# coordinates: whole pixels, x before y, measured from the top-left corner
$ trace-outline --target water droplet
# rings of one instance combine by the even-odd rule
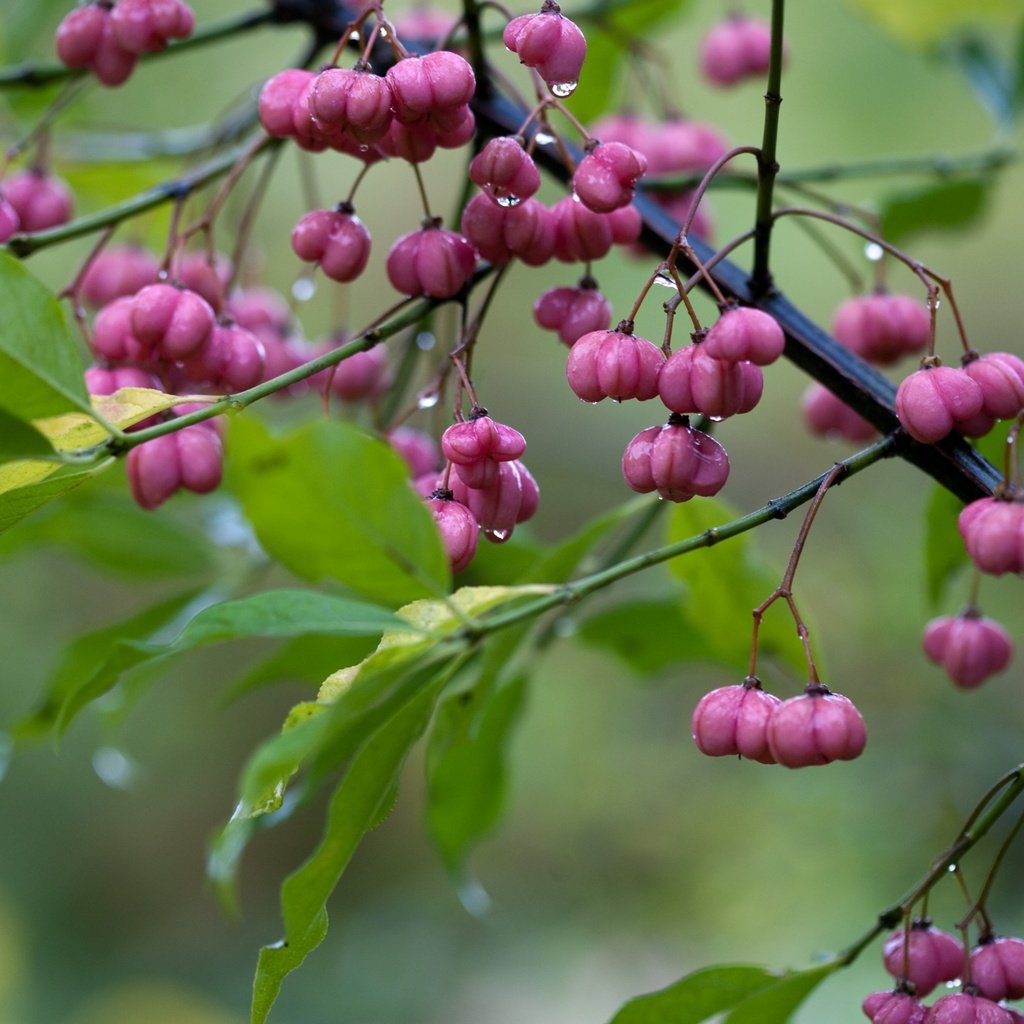
[[[459,885],[458,896],[465,910],[474,917],[481,917],[489,910],[492,902],[488,893],[476,879],[470,879]]]
[[[295,300],[299,302],[306,302],[312,298],[316,290],[316,286],[314,281],[311,277],[303,276],[296,279],[292,287],[292,295]]]
[[[556,637],[567,638],[576,634],[577,630],[576,622],[569,616],[561,616],[552,623],[552,631]]]
[[[675,290],[676,289],[676,285],[671,276],[660,272],[653,278],[653,283],[657,285]]]
[[[955,863],[948,865],[947,871],[951,873],[955,873],[958,869],[958,865]]]
[[[435,407],[439,401],[439,394],[436,392],[428,391],[420,394],[417,400],[417,407],[420,409],[429,409]]]
[[[112,747],[102,747],[95,751],[92,758],[92,766],[97,775],[105,784],[114,789],[128,789],[136,781],[138,774],[137,765],[121,751]]]
[[[349,35],[349,41],[357,44],[361,42],[361,36],[358,30],[353,30]]]
[[[379,32],[379,36],[384,39],[386,39],[390,36],[387,28],[381,25]]]
[[[508,540],[512,533],[512,529],[504,530],[485,530],[483,532],[486,539],[494,543],[502,543]]]
[[[534,138],[536,144],[542,146],[549,145],[555,142],[555,137],[547,132],[539,131],[535,133]]]
[[[881,246],[874,242],[869,242],[865,247],[865,256],[869,261],[876,262],[882,259],[884,255],[884,250]]]
[[[507,208],[518,206],[522,201],[520,197],[513,195],[500,195],[496,197],[498,205]]]
[[[936,296],[932,302],[932,307],[937,311],[941,306],[941,299]]]
[[[574,81],[554,83],[549,85],[550,90],[556,97],[565,98],[571,95],[577,87],[578,83]]]
[[[712,422],[719,423],[717,422],[721,422],[726,418],[723,416],[709,416],[708,419]]]
[[[436,339],[433,333],[425,331],[417,334],[415,341],[417,347],[422,351],[430,351],[436,347]]]

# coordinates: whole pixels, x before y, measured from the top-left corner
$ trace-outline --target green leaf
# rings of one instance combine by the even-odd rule
[[[0,555],[10,554],[28,546],[41,545],[59,546],[102,568],[130,576],[161,578],[209,573],[216,563],[216,552],[203,534],[164,515],[155,515],[140,508],[122,491],[88,489],[73,495],[59,507],[52,506],[16,531],[6,534],[0,542]]]
[[[464,865],[470,849],[499,821],[506,793],[505,757],[510,736],[523,708],[528,676],[512,663],[516,653],[531,630],[530,623],[501,632],[488,642],[479,673],[471,683],[448,696],[439,706],[431,729],[426,756],[427,796],[427,823],[433,839],[450,874],[463,891],[465,902],[470,905]]]
[[[84,484],[96,474],[111,465],[113,459],[89,469],[64,472],[30,484],[5,491],[0,489],[0,534],[4,533],[23,519],[44,505]]]
[[[692,632],[700,637],[700,656],[710,655],[722,664],[744,674],[747,666],[752,625],[751,612],[775,590],[782,571],[771,572],[757,554],[749,535],[744,534],[706,549],[698,550],[673,560],[668,564],[672,574],[687,585],[687,594],[683,602],[684,617]],[[806,672],[806,660],[792,621],[784,607],[774,607],[767,612],[760,629],[759,646],[761,655],[772,655],[786,662],[802,677]],[[671,511],[668,536],[669,543],[696,536],[737,517],[737,513],[720,499],[703,499],[675,506]]]
[[[125,620],[79,636],[65,648],[49,681],[46,696],[38,709],[14,727],[15,739],[29,739],[51,731],[60,718],[63,710],[81,686],[84,680],[91,678],[109,659],[114,648],[123,641],[149,637],[175,619],[198,594],[197,590],[190,590],[154,604]]]
[[[715,660],[715,651],[707,645],[702,631],[695,629],[684,617],[681,598],[677,597],[658,600],[641,600],[615,605],[586,619],[578,625],[575,637],[582,642],[615,655],[628,667],[641,676],[646,678],[672,665],[695,660]]]
[[[291,681],[319,687],[325,678],[340,666],[354,664],[365,658],[375,646],[372,639],[364,637],[304,636],[284,642],[273,655],[246,672],[233,683],[226,696],[226,700],[233,700],[253,690],[273,683]]]
[[[986,39],[977,35],[972,34],[953,37],[944,49],[944,54],[965,76],[975,95],[992,116],[998,128],[1009,129],[1013,126],[1015,111],[1015,76],[1013,67]]]
[[[831,961],[806,970],[788,972],[771,985],[756,992],[741,1002],[725,1019],[723,1024],[786,1024],[796,1010],[822,981],[841,966],[839,961]]]
[[[45,286],[30,274],[21,263],[6,252],[0,251],[0,307],[3,311],[3,322],[0,328],[0,409],[22,420],[32,420],[74,409],[91,410],[85,386],[82,363],[61,308]]]
[[[974,0],[970,4],[959,0],[855,0],[857,6],[882,28],[905,43],[922,47],[930,46],[954,31],[965,26],[987,24],[1007,26],[1016,24],[1020,16],[1020,0]]]
[[[764,968],[752,965],[725,965],[701,969],[662,990],[635,998],[624,1005],[612,1019],[611,1024],[698,1024],[721,1012],[732,1008],[750,996],[778,983],[778,976]]]
[[[409,486],[405,464],[385,443],[369,437],[347,424],[321,419],[282,438],[272,437],[252,415],[234,422],[230,442],[232,456],[228,463],[228,480],[267,551],[298,576],[315,581],[330,577],[368,598],[393,605],[446,592],[450,586],[450,571],[440,536],[427,507]]]
[[[54,451],[50,441],[31,424],[1,408],[0,410],[0,463],[18,459],[53,456]]]
[[[362,744],[330,801],[323,839],[311,857],[282,884],[281,905],[285,936],[281,943],[261,949],[253,989],[252,1024],[264,1024],[286,975],[299,966],[308,954],[322,942],[327,929],[326,903],[365,833],[379,822],[382,811],[388,807],[406,757],[423,732],[447,675],[439,675]]]
[[[964,506],[962,502],[943,487],[936,485],[932,490],[925,513],[925,564],[927,597],[933,609],[937,609],[942,602],[951,579],[968,561],[966,549],[957,528],[957,519]]]
[[[56,719],[57,730],[63,733],[84,706],[111,690],[124,673],[146,663],[170,657],[207,644],[243,638],[300,636],[314,634],[373,636],[400,623],[389,611],[351,599],[307,591],[277,590],[207,606],[191,618],[174,640],[167,643],[156,643],[127,637],[113,643],[102,663],[90,674],[83,676],[65,696]]]
[[[961,230],[972,226],[989,205],[991,178],[980,179],[942,182],[892,194],[883,200],[881,212],[882,234],[887,240],[898,244],[910,236],[932,230]]]

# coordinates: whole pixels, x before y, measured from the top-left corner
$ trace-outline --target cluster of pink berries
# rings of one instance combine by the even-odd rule
[[[539,504],[539,488],[520,458],[526,450],[526,440],[519,431],[490,417],[485,409],[474,407],[469,417],[448,427],[441,437],[441,450],[448,465],[439,476],[434,462],[416,479],[416,486],[426,497],[439,529],[453,572],[459,572],[467,566],[476,552],[480,531],[490,542],[501,543],[508,539],[516,525],[532,517]],[[402,443],[408,444],[416,435],[407,434]]]
[[[0,243],[5,242],[16,233],[41,231],[63,224],[71,218],[73,207],[72,196],[66,184],[59,178],[38,167],[34,167],[16,173],[0,185]]]
[[[927,347],[931,333],[931,318],[926,306],[911,296],[881,291],[872,294],[853,297],[840,305],[833,318],[833,334],[838,341],[864,360],[879,366],[889,366],[907,356],[921,352]],[[835,436],[857,444],[869,440],[877,433],[872,425],[822,385],[813,382],[806,391],[803,400],[803,410],[806,423],[813,433],[826,437]]]
[[[772,316],[752,308],[729,307],[703,337],[699,332],[693,343],[666,357],[663,350],[648,340],[633,334],[631,322],[623,321],[613,330],[590,331],[571,344],[566,371],[570,388],[581,400],[596,403],[605,398],[647,400],[659,397],[672,414],[667,424],[645,429],[628,444],[621,464],[627,485],[640,493],[658,492],[661,497],[676,501],[716,494],[726,483],[730,465],[724,448],[708,435],[690,427],[685,414],[698,414],[716,420],[753,410],[763,391],[762,367],[778,359],[786,343],[782,330]]]
[[[96,0],[72,11],[61,21],[56,34],[56,54],[69,69],[89,69],[102,84],[109,86],[119,86],[130,76],[142,54],[161,51],[172,40],[185,38],[193,32],[195,21],[193,12],[183,0]]]
[[[715,689],[702,698],[693,713],[691,724],[693,739],[703,753],[710,756],[738,756],[766,764],[778,763],[790,768],[827,764],[837,760],[851,760],[859,756],[866,744],[866,732],[862,716],[850,700],[818,683],[809,684],[803,693],[784,701],[764,691],[758,678],[751,676],[742,683]]]
[[[561,15],[559,5],[553,0],[544,0],[539,13],[525,15],[511,19],[503,31],[503,42],[507,48],[518,56],[522,64],[535,70],[555,96],[562,98],[569,96],[576,89],[586,54],[586,40],[580,29],[569,19]]]
[[[916,919],[908,930],[898,929],[889,936],[883,947],[883,960],[886,970],[898,981],[895,989],[871,994],[862,1003],[863,1012],[873,1024],[1022,1024],[1024,1015],[1004,1005],[1002,1001],[1024,999],[1024,939],[985,935],[968,956],[960,942],[953,936],[933,927],[929,919]],[[962,978],[961,991],[943,995],[928,1008],[921,1002],[941,983],[952,983]]]

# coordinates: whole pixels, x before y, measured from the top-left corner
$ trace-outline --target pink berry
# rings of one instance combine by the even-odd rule
[[[78,69],[88,67],[92,62],[99,48],[103,33],[104,24],[109,16],[110,11],[94,3],[83,7],[78,7],[67,14],[58,26],[55,39],[55,46],[58,59],[69,68]]]
[[[217,488],[221,482],[223,470],[223,447],[217,427],[211,421],[183,428],[174,435],[177,445],[182,487],[195,493],[205,494]]]
[[[134,297],[125,296],[117,299],[103,307],[97,314],[90,339],[90,346],[97,357],[110,362],[149,362],[151,355],[151,346],[144,344],[135,336],[132,326],[132,318],[134,310]]]
[[[927,347],[931,333],[931,317],[926,306],[911,296],[881,292],[847,299],[836,311],[833,321],[833,335],[843,344],[856,354],[869,361],[884,365],[890,364],[905,356],[921,352]]]
[[[578,288],[562,287],[548,290],[538,297],[533,306],[534,318],[540,327],[557,331],[560,339],[570,347],[584,334],[608,329],[612,314],[611,305],[590,279],[585,279]]]
[[[468,506],[489,540],[500,543],[508,539],[511,535],[515,525],[532,517],[537,507],[539,491],[533,478],[519,460],[498,463],[498,472],[494,482],[483,489],[470,488],[454,474],[450,482],[455,499]]]
[[[572,180],[574,192],[588,209],[600,213],[607,213],[631,203],[637,183],[647,169],[647,158],[623,143],[612,141],[595,145],[579,163]]]
[[[852,760],[860,755],[866,743],[866,733],[862,717],[850,700],[821,686],[810,686],[804,693],[783,702],[773,711],[768,728],[768,740],[771,753],[778,763],[791,768],[828,764],[836,760]]]
[[[716,359],[705,353],[704,343],[688,345],[672,354],[662,368],[658,383],[658,395],[667,408],[676,413],[697,413],[718,419],[749,412],[758,404],[763,391],[763,376],[759,367],[749,362],[734,363]]]
[[[801,405],[805,421],[812,433],[826,438],[837,437],[855,444],[872,439],[877,433],[873,425],[821,384],[814,382],[804,392]]]
[[[92,261],[81,282],[81,297],[87,303],[95,307],[105,306],[116,298],[132,295],[146,285],[156,281],[160,268],[159,262],[151,253],[137,245],[110,246],[98,254]]]
[[[971,560],[980,571],[993,575],[1024,572],[1024,503],[1004,498],[987,497],[974,501],[963,509],[958,518],[958,527]]]
[[[929,660],[941,666],[954,684],[963,689],[977,688],[990,677],[1004,670],[1013,656],[1013,645],[1008,633],[998,622],[968,611],[956,617],[943,617],[932,620],[926,627],[923,638],[924,651]]]
[[[640,493],[656,491],[662,498],[676,502],[685,502],[697,495],[708,497],[718,493],[727,481],[730,466],[726,450],[709,435],[690,427],[684,418],[673,416],[666,425],[652,427],[640,432],[627,445],[622,460],[623,477],[630,488]]]
[[[134,297],[131,321],[132,332],[143,345],[157,348],[163,357],[172,361],[187,359],[197,354],[209,341],[215,324],[215,315],[210,305],[198,294],[169,284],[157,283],[145,287]]]
[[[569,19],[561,15],[559,5],[551,0],[545,0],[538,14],[525,15],[512,19],[504,29],[503,38],[505,46],[519,57],[521,63],[536,70],[554,95],[564,98],[575,90],[586,54],[586,40],[580,29]]]
[[[540,186],[540,174],[531,156],[525,150],[520,136],[505,136],[491,139],[470,163],[469,176],[493,201],[503,206],[513,206],[535,194]]]
[[[438,490],[428,503],[438,528],[454,574],[466,568],[473,557],[478,546],[479,526],[472,512],[463,504],[453,499],[450,491]]]
[[[326,132],[343,132],[358,145],[369,145],[377,142],[386,134],[392,120],[392,93],[385,79],[366,70],[352,70],[333,67],[323,71],[316,77],[309,96],[309,104],[312,115],[324,128]]]
[[[735,755],[766,764],[775,763],[767,744],[767,724],[774,707],[780,703],[778,698],[763,691],[757,682],[724,687],[711,691],[702,698],[693,713],[691,724],[693,739],[702,753],[711,756]]]
[[[862,1010],[873,1024],[922,1024],[927,1011],[916,997],[898,990],[872,993],[862,1002]]]
[[[972,951],[970,959],[971,980],[982,996],[994,1001],[1005,999],[1019,999],[1024,997],[1024,940],[1012,937],[1002,937],[983,943]]]
[[[21,230],[27,232],[40,231],[66,223],[71,217],[73,204],[70,191],[62,180],[39,169],[34,168],[17,173],[3,185],[4,197],[17,213]]]
[[[908,932],[901,928],[890,934],[883,946],[883,960],[885,968],[894,978],[910,981],[915,987],[917,996],[924,998],[940,983],[958,978],[964,966],[964,953],[961,944],[955,937],[931,926],[930,920],[916,920]]]
[[[655,126],[650,135],[650,148],[645,151],[649,164],[648,170],[652,174],[660,174],[690,172],[704,172],[730,149],[729,144],[716,127],[703,122],[676,117]]]
[[[953,993],[939,998],[927,1012],[924,1019],[924,1024],[1012,1024],[1012,1018],[1008,1010],[985,998],[965,993]]]
[[[454,424],[446,429],[441,439],[441,447],[444,457],[453,464],[455,471],[467,486],[478,489],[490,486],[495,482],[498,472],[498,463],[519,459],[526,449],[526,442],[522,434],[513,428],[494,420],[481,410],[479,414],[466,421]]]
[[[760,366],[768,365],[776,360],[782,354],[785,344],[785,335],[774,318],[758,309],[735,307],[726,310],[708,332],[703,344],[705,354],[714,358],[731,362],[748,361]]]
[[[749,78],[766,74],[770,65],[771,29],[769,24],[760,20],[739,15],[735,15],[713,26],[705,35],[701,42],[699,55],[701,70],[708,81],[716,85],[729,87]]]
[[[467,204],[463,212],[460,226],[463,234],[484,260],[496,265],[503,265],[516,256],[528,265],[538,266],[549,261],[553,253],[555,238],[554,220],[549,210],[537,200],[529,198],[513,206],[496,205],[484,193],[478,193]]]
[[[983,395],[981,388],[964,370],[940,366],[926,366],[905,378],[898,387],[896,398],[896,411],[901,424],[906,432],[921,443],[933,443],[942,439],[958,424],[969,420],[982,411]]]
[[[1005,419],[1017,416],[1024,408],[1024,360],[1009,353],[996,352],[984,354],[976,358],[967,359],[963,366],[964,372],[980,386],[983,398],[982,414],[995,419]]]
[[[401,122],[407,124],[432,118],[465,106],[474,95],[476,83],[472,68],[464,58],[450,51],[438,50],[421,57],[414,56],[399,61],[386,70],[386,79],[391,91],[393,116]]]
[[[421,431],[405,426],[394,429],[388,436],[387,440],[394,450],[407,462],[412,477],[419,477],[429,473],[436,473],[440,460],[439,448],[433,438]]]
[[[166,44],[166,39],[160,32],[151,0],[120,0],[111,11],[111,20],[116,41],[123,50],[134,55],[161,50]]]
[[[591,332],[578,339],[569,352],[566,374],[570,387],[582,401],[598,402],[607,397],[620,401],[627,399],[648,400],[657,395],[658,374],[666,359],[660,348],[648,340],[626,332],[621,324],[617,330]]]
[[[386,348],[377,347],[362,352],[358,352],[339,363],[333,370],[328,372],[331,393],[345,401],[357,401],[378,397],[387,391],[393,381]],[[347,339],[337,338],[335,344],[343,344]]]
[[[181,478],[177,440],[172,433],[148,441],[132,449],[126,458],[126,472],[134,499],[141,507],[151,510],[159,506],[174,494],[181,485]]]
[[[401,293],[408,295],[426,295],[437,298],[450,298],[461,290],[473,274],[476,260],[472,245],[461,235],[432,224],[427,227],[401,237],[392,245],[386,260],[387,275],[393,287]]]
[[[263,331],[273,331],[277,333],[286,333],[291,323],[291,313],[287,302],[279,292],[270,288],[262,287],[254,287],[246,289],[234,291],[225,303],[225,310],[239,325],[258,334]]]
[[[115,35],[112,17],[108,15],[103,24],[103,31],[98,48],[90,65],[92,72],[101,83],[110,87],[117,87],[129,78],[138,61],[138,55],[122,48]]]
[[[456,16],[451,12],[431,7],[415,6],[398,11],[390,16],[398,35],[406,39],[429,41],[437,41],[445,38],[456,25]]]
[[[271,135],[277,137],[291,137],[295,135],[293,111],[300,97],[315,77],[314,73],[304,69],[287,69],[271,77],[263,86],[260,93],[258,107],[261,122],[265,130]]]
[[[233,269],[228,257],[219,253],[212,256],[205,252],[190,252],[183,256],[177,269],[177,281],[189,290],[199,294],[217,314],[222,310],[224,302],[224,292],[232,277]]]
[[[371,247],[371,235],[348,204],[342,204],[335,210],[315,210],[304,215],[295,226],[291,235],[293,249],[301,259],[318,262],[325,275],[338,282],[351,282],[360,276],[368,263]]]
[[[263,380],[266,359],[264,346],[254,333],[240,326],[229,319],[224,319],[216,324],[206,345],[200,349],[198,354],[183,365],[189,378],[233,391],[241,391],[252,387]]]
[[[615,242],[612,214],[601,214],[592,212],[570,195],[555,203],[551,211],[555,228],[555,258],[563,262],[581,262],[600,259],[608,253]]]

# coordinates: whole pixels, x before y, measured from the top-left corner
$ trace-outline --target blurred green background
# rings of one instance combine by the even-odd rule
[[[921,626],[936,611],[951,613],[966,599],[967,578],[957,578],[939,610],[925,601],[922,519],[931,484],[911,469],[888,462],[847,483],[825,503],[798,577],[797,599],[810,611],[827,683],[856,699],[869,725],[869,749],[859,761],[804,773],[700,756],[689,739],[689,713],[706,689],[737,680],[721,667],[688,664],[645,679],[571,640],[572,622],[537,664],[527,712],[513,742],[508,817],[473,861],[492,906],[481,918],[464,911],[422,829],[422,770],[412,762],[395,814],[366,840],[334,899],[329,938],[285,987],[272,1019],[279,1024],[514,1024],[604,1024],[624,1000],[710,963],[733,961],[797,966],[853,940],[927,868],[990,780],[1024,758],[1020,668],[971,693],[959,693],[918,653]],[[204,880],[205,842],[231,811],[237,776],[247,754],[307,692],[294,684],[262,689],[226,706],[226,686],[271,648],[233,644],[177,659],[123,720],[116,694],[75,724],[61,746],[18,749],[0,785],[0,1024],[238,1024],[245,1020],[256,950],[278,937],[277,886],[318,838],[321,807],[303,809],[285,828],[259,836],[244,864],[240,921],[222,914]],[[956,155],[989,149],[997,140],[992,121],[949,64],[887,36],[851,4],[789,0],[780,157],[784,170],[895,156]],[[653,418],[650,408],[579,404],[563,384],[564,349],[533,326],[529,305],[541,290],[576,278],[558,266],[516,269],[487,321],[475,380],[495,414],[525,430],[543,498],[533,535],[552,540],[627,497],[618,469],[622,445]],[[135,581],[93,568],[61,547],[7,542],[0,550],[0,726],[33,709],[65,643],[80,632],[116,621],[171,588],[166,580]],[[121,90],[92,90],[59,122],[62,131],[179,128],[209,120],[301,52],[302,35],[272,29],[143,67]],[[991,187],[988,206],[967,233],[926,233],[910,240],[914,254],[952,279],[975,346],[1024,353],[1019,327],[1023,172],[1014,164]],[[798,415],[801,375],[781,364],[768,370],[766,396],[753,417],[721,425],[734,468],[724,496],[744,511],[811,478],[847,450],[809,438]],[[341,321],[359,324],[392,299],[381,281],[386,241],[417,223],[419,212],[407,167],[375,168],[356,202],[377,243],[369,277],[350,289],[321,287],[301,315],[310,338]],[[701,1],[659,38],[684,111],[719,125],[734,143],[759,142],[762,104],[756,83],[719,94],[699,82],[695,42],[728,5]],[[776,280],[810,315],[826,324],[848,286],[803,233],[784,223],[777,232]],[[285,155],[256,230],[267,281],[287,292],[298,270],[286,234],[305,206],[299,163]],[[798,1020],[858,1021],[862,996],[888,984],[875,951],[825,984]],[[66,4],[2,2],[1,40],[8,60],[43,58]],[[58,163],[88,205],[174,173],[174,165],[90,169]],[[1009,856],[993,909],[1000,932],[1024,931],[1023,853]],[[648,265],[613,256],[596,271],[617,312],[628,309]],[[232,529],[229,499],[174,500],[160,515],[219,532]],[[984,581],[982,606],[1022,638],[1024,615],[1016,580]],[[930,179],[859,178],[830,186],[831,194],[871,207],[883,195]],[[739,191],[712,196],[719,242],[749,225],[752,199]],[[60,288],[89,247],[79,243],[32,259],[30,269]],[[342,198],[354,178],[350,162],[326,157],[313,165],[324,204]],[[758,530],[756,544],[781,570],[798,525],[797,518]],[[434,203],[447,210],[459,156],[446,155],[426,172]],[[0,126],[9,141],[30,123],[39,101],[6,95]],[[951,886],[932,901],[936,921],[948,928],[963,906]],[[238,1],[195,0],[200,23],[243,9]],[[769,669],[772,690],[787,697],[801,681]],[[641,316],[640,331],[659,336],[657,304]],[[660,585],[655,573],[599,600]],[[868,277],[860,244],[837,242]],[[965,865],[975,887],[991,852]],[[952,356],[956,337],[943,316],[940,342]],[[912,290],[914,279],[894,266],[893,288]],[[1008,50],[1011,34],[995,27],[987,37]],[[155,217],[144,230],[159,238],[165,222]],[[120,470],[95,486],[117,489]]]

